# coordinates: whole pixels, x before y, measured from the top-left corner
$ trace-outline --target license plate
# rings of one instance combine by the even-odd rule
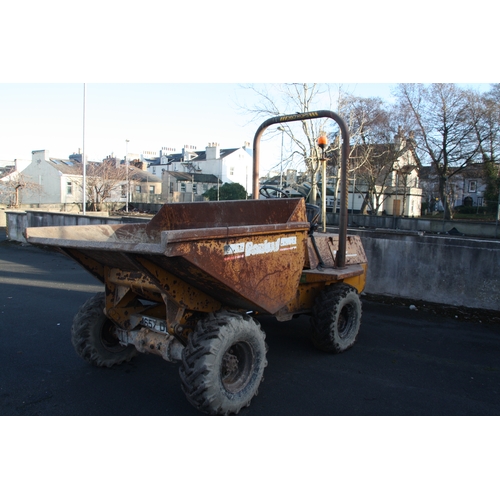
[[[161,333],[167,334],[168,332],[166,321],[155,318],[144,316],[143,315],[140,324],[151,330]]]

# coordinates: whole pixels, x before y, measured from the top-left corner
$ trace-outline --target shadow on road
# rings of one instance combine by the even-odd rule
[[[500,337],[497,325],[463,321],[441,316],[429,310],[410,310],[407,306],[378,303],[364,299],[361,331],[354,347],[340,355],[327,354],[315,349],[309,339],[309,318],[304,316],[282,324],[271,318],[260,319],[269,347],[265,379],[251,405],[241,411],[243,415],[500,415],[500,371],[498,367]],[[128,364],[108,369],[91,367],[76,355],[70,341],[70,330],[74,315],[87,299],[102,289],[102,285],[68,258],[55,252],[3,241],[0,233],[0,366],[0,415],[198,415],[186,400],[180,386],[177,366],[152,355],[139,355]]]

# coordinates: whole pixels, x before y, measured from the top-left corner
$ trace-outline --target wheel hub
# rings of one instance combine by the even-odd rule
[[[108,319],[103,326],[100,339],[103,347],[107,350],[111,352],[118,353],[124,351],[128,346],[120,344],[119,340],[116,334],[114,325]]]
[[[231,350],[224,355],[223,360],[222,373],[223,371],[223,378],[229,377],[237,372],[238,368],[238,357],[233,354]]]
[[[349,334],[352,322],[353,307],[346,305],[342,309],[339,315],[337,325],[338,323],[339,337],[344,338]]]
[[[224,387],[228,392],[235,394],[243,389],[247,384],[253,369],[254,357],[253,352],[249,344],[245,342],[240,342],[233,345],[227,350],[222,359],[221,370],[221,380]]]

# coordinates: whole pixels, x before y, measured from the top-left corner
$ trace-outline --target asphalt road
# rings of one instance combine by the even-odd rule
[[[309,341],[309,320],[306,316],[282,324],[270,318],[261,321],[269,348],[265,379],[252,403],[239,415],[500,415],[500,325],[463,321],[437,316],[428,311],[413,311],[406,307],[380,304],[363,300],[363,319],[358,341],[352,349],[340,355],[330,355],[316,350]],[[0,231],[0,415],[198,415],[197,411],[188,403],[181,389],[177,366],[152,355],[139,355],[129,364],[108,369],[90,367],[73,352],[69,334],[73,317],[86,299],[102,289],[100,283],[69,259],[55,252],[6,241],[4,229]]]

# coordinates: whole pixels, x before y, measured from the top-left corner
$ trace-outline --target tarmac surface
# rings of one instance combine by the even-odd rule
[[[269,348],[265,379],[250,406],[240,411],[243,415],[500,415],[500,326],[494,323],[462,320],[446,316],[421,307],[411,309],[406,305],[394,305],[363,299],[362,325],[356,345],[341,355],[330,355],[314,349],[309,339],[309,318],[303,317],[282,324],[271,318],[261,320]],[[92,367],[76,356],[70,341],[70,330],[74,315],[87,299],[103,289],[102,285],[73,261],[54,251],[7,241],[4,228],[0,231],[0,415],[97,415],[200,415],[186,400],[180,386],[178,366],[153,355],[140,354],[130,363],[109,369]]]

